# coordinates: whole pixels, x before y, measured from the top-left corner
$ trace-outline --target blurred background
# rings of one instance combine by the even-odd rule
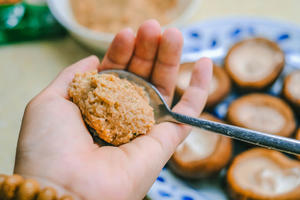
[[[101,57],[105,51],[105,45],[103,41],[99,41],[99,45],[103,45],[103,48],[97,50],[93,47],[87,48],[89,40],[84,47],[70,36],[66,30],[59,26],[43,3],[43,1],[27,1],[31,6],[8,8],[6,3],[19,3],[19,1],[10,1],[0,0],[0,98],[0,173],[10,173],[13,171],[15,151],[22,117],[24,109],[29,100],[35,96],[40,91],[64,68],[82,58],[92,54],[96,54]],[[293,23],[300,26],[300,16],[299,12],[300,4],[300,0],[225,0],[200,0],[193,9],[190,9],[186,16],[182,18],[181,24],[187,25],[191,23],[208,20],[214,18],[221,18],[227,16],[248,16],[265,17],[277,20]],[[15,9],[13,12],[14,18],[7,22],[9,9]],[[58,4],[64,4],[65,1],[50,1],[53,8]],[[56,13],[61,23],[69,24],[67,21],[63,22],[64,17]],[[113,34],[103,34],[103,38],[110,40]],[[36,17],[41,20],[45,20],[45,23],[35,21]],[[71,32],[75,30],[76,26],[70,26]],[[24,20],[21,25],[17,25],[19,20]],[[80,35],[73,34],[76,38],[80,40]],[[18,27],[14,31],[14,26]],[[91,33],[92,38],[95,33]]]

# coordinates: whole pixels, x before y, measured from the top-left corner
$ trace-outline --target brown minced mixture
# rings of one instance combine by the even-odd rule
[[[74,16],[78,23],[86,27],[96,31],[105,32],[116,33],[122,29],[122,28],[129,27],[136,31],[143,22],[148,19],[156,19],[163,25],[170,23],[174,19],[176,15],[177,9],[177,0],[71,0],[71,4]]]
[[[109,143],[116,145],[120,145],[128,142],[138,136],[148,133],[154,124],[154,114],[153,109],[149,104],[149,99],[143,88],[131,82],[111,74],[99,74],[95,71],[81,74],[76,74],[69,87],[68,92],[73,101],[80,109],[84,119],[87,124],[96,131],[100,138]]]

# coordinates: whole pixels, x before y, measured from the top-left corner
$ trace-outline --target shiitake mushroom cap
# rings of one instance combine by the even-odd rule
[[[169,161],[168,165],[173,172],[178,175],[185,178],[191,179],[195,179],[204,178],[216,175],[221,169],[225,167],[230,160],[232,153],[232,140],[226,136],[216,135],[218,138],[214,149],[212,153],[206,157],[202,159],[190,161],[183,161],[177,153],[175,152]],[[207,113],[203,113],[200,117],[201,118],[222,123],[222,121]],[[214,134],[213,132],[208,134]]]
[[[282,93],[284,97],[295,109],[300,115],[300,95],[299,97],[295,94],[292,92],[300,92],[300,70],[295,70],[297,71],[294,71],[287,76],[285,77],[283,86]],[[296,90],[298,91],[291,91],[291,87],[298,87]],[[294,85],[291,85],[292,84]]]
[[[206,104],[206,108],[210,109],[223,100],[229,93],[231,89],[231,81],[226,71],[221,67],[215,64],[214,63],[213,70],[213,81],[212,79],[211,87],[216,87],[209,93]],[[179,74],[176,87],[176,93],[180,96],[182,96],[189,83],[193,69],[195,63],[191,62],[187,63],[184,63],[180,65]]]
[[[296,186],[295,188],[290,191],[282,193],[275,195],[269,195],[257,192],[252,189],[241,186],[239,181],[235,178],[240,177],[236,173],[237,167],[244,162],[249,162],[252,158],[261,157],[265,159],[269,159],[271,161],[276,163],[283,170],[297,167],[300,171],[300,162],[289,158],[283,154],[279,152],[262,148],[253,148],[242,153],[235,157],[227,172],[227,183],[228,193],[231,199],[238,200],[295,200],[300,199],[300,185]],[[247,171],[244,175],[248,173],[252,179],[255,175]]]
[[[268,88],[276,79],[280,74],[284,67],[285,61],[283,52],[278,45],[274,42],[265,38],[252,38],[244,40],[237,43],[231,47],[227,54],[225,58],[224,65],[225,69],[237,87],[247,91],[261,91]],[[264,47],[274,51],[274,56],[275,54],[278,61],[270,60],[270,62],[274,62],[274,66],[272,70],[264,77],[257,80],[252,81],[246,80],[235,72],[232,65],[231,60],[233,55],[242,47],[249,44],[253,45],[254,44],[258,46],[260,45]],[[248,59],[252,62],[258,62],[254,59]],[[259,56],[259,52],[257,52],[257,57]],[[255,65],[255,63],[250,63],[251,65]],[[251,55],[252,57],[256,56],[256,55]],[[257,63],[258,65],[261,63]]]
[[[263,131],[272,134],[288,137],[292,135],[296,128],[296,124],[293,112],[289,105],[279,98],[271,96],[266,94],[258,93],[253,93],[241,97],[233,101],[229,106],[227,114],[227,118],[228,122],[234,125],[241,127],[255,130],[259,131]],[[261,130],[248,124],[252,122],[245,123],[240,117],[241,113],[240,110],[243,106],[247,106],[249,105],[263,107],[274,109],[278,113],[284,118],[284,123],[280,129],[274,132],[274,130]],[[262,117],[258,114],[257,112],[257,117]],[[266,128],[268,126],[263,126]]]

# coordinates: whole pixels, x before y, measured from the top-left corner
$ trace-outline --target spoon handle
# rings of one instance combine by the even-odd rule
[[[300,154],[300,141],[279,136],[260,132],[243,128],[238,127],[220,123],[192,117],[172,112],[168,113],[173,117],[173,121],[190,125],[211,131],[239,140],[256,145],[284,152],[297,155]]]

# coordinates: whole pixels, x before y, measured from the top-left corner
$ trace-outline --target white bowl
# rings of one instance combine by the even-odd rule
[[[73,15],[69,0],[48,0],[48,5],[52,13],[57,20],[61,24],[69,31],[71,35],[81,43],[90,49],[97,52],[102,52],[106,50],[111,42],[114,36],[114,34],[102,32],[97,32],[87,28],[77,23]],[[180,28],[186,23],[195,12],[197,10],[200,0],[180,0],[178,5],[180,9],[179,10],[178,17],[174,19],[171,23],[162,28],[171,27],[176,27]]]

